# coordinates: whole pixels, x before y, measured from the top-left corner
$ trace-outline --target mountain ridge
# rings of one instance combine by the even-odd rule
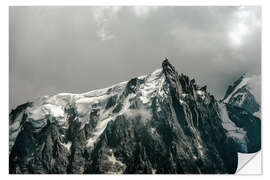
[[[258,103],[260,97],[256,97],[252,86],[252,77],[247,77],[247,73],[243,73],[231,86],[230,84],[222,100],[219,100],[223,103],[225,103],[237,106],[243,108],[248,111],[254,115],[258,117],[260,117],[260,106],[259,101]]]
[[[131,80],[116,84],[110,87],[81,94],[62,93],[52,96],[42,97],[33,102],[20,106],[10,113],[10,173],[57,173],[94,174],[105,173],[148,174],[157,173],[161,174],[180,173],[196,174],[201,173],[207,174],[212,173],[235,173],[237,166],[237,152],[259,151],[258,138],[252,138],[252,136],[258,137],[260,129],[259,119],[254,119],[252,115],[241,117],[242,108],[235,113],[235,107],[227,107],[230,126],[224,126],[224,121],[221,117],[221,108],[214,96],[207,92],[207,86],[199,87],[194,80],[183,74],[179,74],[166,58],[162,64],[162,69],[157,70],[150,74],[133,78]],[[239,117],[251,119],[258,128],[247,135],[252,126],[243,122],[237,123]],[[237,128],[248,141],[229,134]]]

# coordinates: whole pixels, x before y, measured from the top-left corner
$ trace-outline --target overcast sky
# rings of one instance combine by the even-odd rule
[[[247,72],[249,76],[254,77],[255,81],[260,84],[261,62],[261,9],[257,7],[35,7],[10,7],[10,77],[10,104],[11,108],[40,96],[64,92],[81,93],[100,88],[106,87],[119,82],[128,80],[139,75],[147,74],[161,67],[162,60],[167,57],[180,73],[184,73],[194,78],[201,85],[207,84],[209,91],[219,99],[223,96],[228,85],[239,77],[242,73]]]

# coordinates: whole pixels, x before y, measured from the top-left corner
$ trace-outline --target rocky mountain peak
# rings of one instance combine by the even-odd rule
[[[167,58],[165,58],[165,59],[162,63],[163,72],[166,72],[177,73],[174,66],[171,64]]]
[[[259,98],[257,97],[255,97],[253,91],[254,85],[250,84],[252,83],[252,77],[248,77],[247,74],[248,73],[243,73],[233,84],[229,86],[225,93],[224,98],[220,101],[224,103],[225,103],[239,107],[243,108],[251,113],[257,115],[255,116],[260,116],[260,106],[257,99]]]
[[[131,93],[136,93],[139,88],[140,85],[139,80],[136,76],[135,78],[133,78],[129,81],[128,82],[126,86],[126,92],[125,90],[126,95],[130,94]]]
[[[116,84],[110,87],[96,90],[81,94],[62,93],[39,98],[33,102],[20,106],[10,113],[10,173],[81,173],[92,174],[106,173],[146,174],[157,173],[161,174],[180,173],[235,173],[237,166],[237,152],[253,152],[260,149],[260,120],[241,108],[237,109],[233,106],[224,107],[218,104],[213,95],[208,94],[206,86],[200,87],[194,80],[183,74],[179,75],[175,68],[166,58],[162,64],[162,69],[158,69],[147,75],[133,78],[128,81]]]
[[[246,76],[246,73],[243,73],[236,81],[235,80],[231,86],[230,84],[226,91],[223,99],[222,100],[222,101],[226,99],[232,92],[233,94],[233,92],[237,86],[241,83]]]

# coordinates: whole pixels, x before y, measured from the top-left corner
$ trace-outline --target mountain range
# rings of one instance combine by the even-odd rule
[[[147,75],[133,78],[128,81],[119,83],[107,88],[96,90],[81,94],[63,93],[41,97],[21,105],[9,113],[9,174],[37,174],[41,173],[50,174],[232,174],[236,172],[238,161],[237,153],[252,153],[261,150],[261,131],[260,104],[249,84],[249,78],[244,74],[228,88],[224,97],[220,101],[209,93],[206,86],[199,86],[194,79],[190,79],[187,75],[179,74],[171,63],[167,59],[162,62],[162,67]]]

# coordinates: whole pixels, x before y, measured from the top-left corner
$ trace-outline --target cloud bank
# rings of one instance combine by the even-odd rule
[[[194,78],[202,85],[207,84],[210,92],[219,98],[223,96],[228,85],[235,80],[245,71],[250,76],[260,77],[261,71],[261,9],[257,7],[146,7],[140,6],[136,7],[10,7],[10,94],[10,109],[18,105],[39,96],[64,92],[80,93],[109,86],[115,83],[128,80],[133,77],[149,73],[159,68],[164,57],[168,57],[179,73],[184,73]]]

